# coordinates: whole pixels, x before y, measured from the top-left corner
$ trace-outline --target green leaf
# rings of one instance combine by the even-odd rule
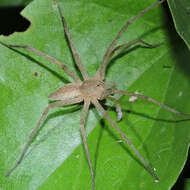
[[[51,110],[41,129],[31,145],[23,161],[10,177],[5,179],[3,175],[15,164],[31,131],[35,126],[48,103],[48,95],[57,88],[72,80],[59,68],[41,57],[22,49],[13,50],[0,45],[0,100],[0,146],[0,168],[1,172],[0,183],[0,188],[4,190],[32,190],[36,189],[41,190],[54,189],[58,190],[79,189],[91,189],[91,179],[88,165],[80,138],[80,123],[81,105],[58,108]],[[134,102],[129,102],[127,97],[116,96],[123,108],[123,119],[117,124],[131,140],[135,146],[156,171],[160,179],[160,183],[155,183],[153,178],[145,169],[136,155],[107,121],[100,122],[101,118],[96,110],[92,108],[89,114],[86,125],[88,134],[92,130],[88,137],[88,145],[96,176],[96,189],[115,190],[128,189],[159,190],[170,189],[175,182],[186,161],[190,137],[189,121],[182,116],[178,116],[140,99]],[[128,49],[125,56],[118,56],[111,62],[107,72],[106,81],[114,81],[119,89],[139,92],[180,111],[190,112],[189,62],[190,56],[189,52],[182,42],[171,28],[163,9],[161,5],[151,10],[129,26],[127,30],[120,40],[119,44],[139,38],[154,44],[164,42],[162,46],[151,49],[135,46]],[[128,1],[124,0],[117,1],[111,0],[66,0],[60,3],[74,42],[88,73],[93,76],[101,62],[107,48],[117,33],[127,20],[155,1],[149,0]],[[11,44],[30,45],[64,62],[72,71],[76,72],[72,58],[64,33],[58,11],[52,0],[36,0],[24,9],[23,15],[30,20],[32,24],[26,32],[13,34],[9,37],[1,37],[0,40]],[[109,113],[114,120],[116,115],[114,110],[110,110]]]
[[[188,178],[186,179],[184,179],[184,185],[185,183],[184,190],[190,190],[190,179]]]
[[[31,2],[33,0],[1,0],[0,3],[1,8],[2,7],[7,6],[5,7],[10,6],[25,6]]]
[[[190,26],[189,22],[190,18],[190,4],[189,0],[179,0],[181,1],[175,0],[168,0],[168,2],[170,9],[174,22],[176,29],[181,38],[184,40],[189,49],[190,49]]]

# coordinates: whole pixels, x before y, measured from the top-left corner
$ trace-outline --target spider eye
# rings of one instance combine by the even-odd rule
[[[101,87],[105,84],[101,81],[98,81],[97,85],[95,86],[97,87]]]
[[[95,86],[99,87],[101,86],[101,85],[100,83]]]

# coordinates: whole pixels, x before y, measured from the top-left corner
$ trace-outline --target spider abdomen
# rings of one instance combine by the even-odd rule
[[[50,94],[48,98],[51,100],[66,100],[70,99],[68,100],[75,99],[81,97],[81,94],[79,88],[79,84],[75,83],[69,83],[71,84],[67,84],[59,88]]]

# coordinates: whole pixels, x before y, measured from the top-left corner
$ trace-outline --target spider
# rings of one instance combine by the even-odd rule
[[[163,3],[166,0],[161,0],[151,5],[145,9],[140,12],[139,14],[127,21],[125,25],[121,29],[106,51],[104,55],[102,63],[99,67],[94,77],[90,78],[89,77],[83,65],[70,35],[66,21],[64,17],[61,9],[59,5],[57,5],[62,22],[66,37],[67,37],[75,62],[84,80],[82,80],[77,76],[64,64],[52,57],[30,46],[13,45],[2,42],[0,42],[1,44],[10,48],[21,48],[26,49],[38,55],[46,58],[53,63],[57,65],[69,75],[75,82],[67,84],[59,88],[49,95],[49,99],[54,101],[48,105],[41,117],[36,126],[31,133],[18,160],[14,166],[7,172],[5,176],[8,177],[18,166],[22,161],[32,141],[46,117],[50,109],[57,107],[75,104],[79,103],[84,102],[80,122],[80,127],[85,150],[91,174],[91,178],[92,190],[96,189],[95,188],[95,177],[92,163],[90,158],[85,131],[85,120],[87,116],[89,108],[92,103],[98,111],[103,115],[118,132],[122,136],[125,141],[134,151],[145,167],[155,179],[157,183],[159,179],[154,170],[151,168],[138,151],[127,137],[120,129],[115,121],[111,119],[111,118],[101,104],[101,100],[108,99],[112,101],[117,106],[116,113],[117,111],[118,120],[120,120],[122,116],[121,106],[118,101],[110,96],[115,94],[126,95],[144,99],[158,105],[167,110],[176,114],[187,116],[190,116],[190,114],[186,114],[175,110],[146,96],[137,93],[118,90],[113,82],[105,82],[105,72],[110,60],[116,52],[124,49],[128,47],[137,43],[141,43],[147,47],[152,48],[160,46],[162,44],[157,44],[153,45],[146,42],[140,39],[134,40],[124,44],[117,46],[116,45],[121,36],[125,31],[131,23],[144,14],[150,9],[154,7],[159,4]]]

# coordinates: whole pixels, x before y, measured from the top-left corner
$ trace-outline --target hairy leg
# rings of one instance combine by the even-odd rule
[[[94,178],[95,177],[94,174],[92,163],[90,157],[89,151],[88,149],[87,140],[85,132],[85,127],[84,129],[85,124],[85,120],[87,116],[90,104],[90,102],[88,101],[86,102],[84,102],[84,106],[82,112],[80,123],[81,127],[81,132],[83,140],[84,145],[87,158],[90,169],[91,174],[92,178],[92,190],[94,190],[95,185]]]
[[[28,149],[33,139],[37,133],[40,128],[40,127],[47,115],[50,109],[60,106],[62,106],[78,103],[79,101],[77,98],[76,100],[66,101],[68,102],[63,101],[59,101],[49,104],[47,108],[45,110],[41,117],[36,126],[32,131],[28,139],[20,156],[18,160],[14,166],[6,173],[5,177],[8,177],[18,166],[22,161],[26,152]]]
[[[175,114],[180,115],[186,116],[190,117],[190,114],[185,113],[177,111],[174,109],[169,107],[164,104],[160,103],[153,99],[149,97],[139,94],[132,92],[128,92],[117,90],[116,89],[114,93],[123,95],[134,96],[138,98],[140,98],[146,100],[155,104],[158,105],[166,110],[167,110]]]
[[[140,39],[134,40],[124,44],[120,45],[113,49],[113,50],[110,55],[110,60],[111,58],[115,53],[115,52],[126,48],[130,46],[138,43],[142,43],[144,45],[149,48],[154,48],[159,46],[163,44],[164,43],[152,44],[148,43],[143,40]],[[108,65],[108,62],[107,63]]]
[[[21,48],[26,49],[38,55],[46,58],[53,63],[57,65],[67,73],[71,78],[77,82],[80,82],[80,80],[66,65],[58,61],[54,58],[36,49],[31,47],[32,46],[24,45],[14,45],[5,43],[0,41],[0,45],[1,44],[9,48]]]
[[[101,79],[102,80],[104,79],[106,67],[107,63],[109,60],[111,54],[114,48],[121,36],[132,22],[133,22],[148,11],[150,9],[158,5],[159,4],[163,3],[166,0],[160,0],[162,1],[157,1],[157,2],[151,5],[145,9],[143,10],[137,15],[132,18],[126,22],[126,23],[121,29],[106,51],[106,53],[104,55],[103,61],[98,70],[96,74],[96,77]]]
[[[59,13],[61,17],[62,22],[64,29],[66,35],[69,42],[70,48],[71,46],[72,53],[74,57],[76,63],[84,79],[87,80],[89,78],[87,73],[84,67],[84,66],[81,61],[80,58],[79,54],[78,54],[73,42],[70,34],[68,28],[66,21],[64,17],[60,6],[58,5],[57,4],[59,12]]]
[[[134,40],[124,44],[120,45],[113,49],[111,53],[110,52],[110,56],[108,62],[106,62],[105,66],[105,70],[108,64],[109,64],[109,60],[112,58],[116,51],[120,51],[130,46],[138,43],[142,43],[144,45],[149,48],[154,48],[159,46],[163,44],[164,43],[152,44],[148,43],[143,40],[140,39]],[[103,75],[104,70],[101,70],[99,71],[101,76]]]
[[[108,98],[106,97],[112,94],[114,94],[114,90],[116,89],[116,84],[114,82],[108,81],[109,82],[104,82],[106,87],[106,90],[102,96],[101,99],[102,100],[106,98]]]
[[[152,168],[150,168],[150,166],[148,164],[137,150],[135,147],[127,137],[120,129],[117,125],[114,120],[112,120],[104,109],[97,100],[94,100],[93,103],[97,109],[111,124],[118,132],[123,138],[127,143],[133,150],[138,156],[139,158],[146,168],[152,175],[155,179],[155,182],[158,182],[159,180],[159,179]]]

